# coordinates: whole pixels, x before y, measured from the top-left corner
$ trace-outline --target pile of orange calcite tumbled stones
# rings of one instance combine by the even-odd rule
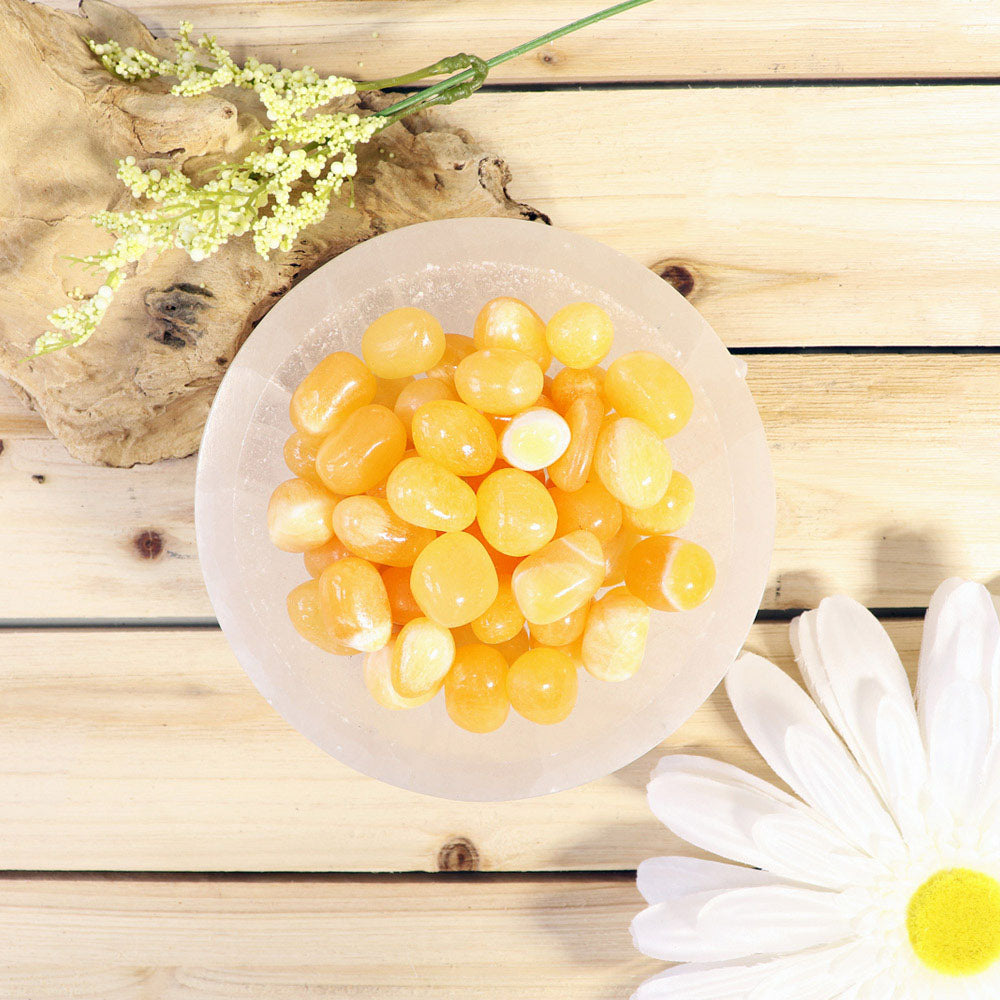
[[[287,596],[290,620],[302,637],[333,654],[365,653],[364,680],[374,699],[387,709],[409,709],[425,704],[442,689],[450,718],[465,730],[482,734],[501,727],[511,707],[529,721],[550,725],[568,717],[577,698],[579,668],[604,681],[626,681],[642,664],[652,609],[679,612],[703,603],[716,581],[714,562],[704,547],[673,535],[688,521],[695,500],[691,481],[673,467],[665,440],[679,431],[692,415],[693,395],[683,376],[651,351],[631,352],[600,368],[613,343],[613,323],[602,307],[581,301],[563,306],[546,322],[522,300],[502,296],[486,303],[475,320],[473,335],[447,334],[431,313],[415,307],[398,308],[376,319],[361,336],[361,357],[340,351],[323,358],[294,391],[289,412],[295,430],[285,443],[284,460],[295,477],[276,487],[267,510],[270,538],[283,551],[302,553],[310,578]],[[553,359],[562,366],[549,378]]]

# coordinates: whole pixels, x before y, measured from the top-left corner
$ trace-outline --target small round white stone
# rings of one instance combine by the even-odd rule
[[[501,435],[500,450],[503,459],[512,467],[531,472],[545,468],[558,459],[568,448],[571,437],[570,429],[563,417],[553,410],[537,406],[514,416]]]

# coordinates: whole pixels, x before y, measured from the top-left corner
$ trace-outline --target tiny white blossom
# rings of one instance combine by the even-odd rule
[[[258,136],[262,148],[250,152],[242,162],[221,165],[202,185],[179,170],[144,169],[131,154],[118,163],[118,177],[136,199],[152,205],[122,212],[97,212],[92,222],[116,238],[108,249],[82,258],[79,263],[104,274],[104,283],[88,298],[80,291],[77,303],[56,309],[48,316],[53,328],[35,341],[36,355],[84,343],[101,323],[128,268],[152,250],[183,249],[195,263],[207,259],[229,240],[251,233],[256,250],[266,258],[272,250],[290,250],[302,229],[323,219],[331,199],[357,170],[356,146],[367,142],[389,122],[380,116],[315,110],[338,98],[356,93],[356,83],[344,77],[321,77],[313,68],[281,69],[251,57],[240,67],[211,35],[192,41],[192,24],[182,21],[173,61],[112,41],[87,43],[107,70],[128,81],[164,76],[176,78],[172,94],[190,98],[220,87],[233,86],[256,91],[271,125]]]

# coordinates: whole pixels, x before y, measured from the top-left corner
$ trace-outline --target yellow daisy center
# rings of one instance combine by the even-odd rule
[[[954,976],[967,976],[982,972],[1000,957],[1000,882],[984,873],[964,868],[953,868],[939,871],[924,882],[912,896],[907,909],[907,928],[911,944],[917,956],[928,967],[943,974]]]

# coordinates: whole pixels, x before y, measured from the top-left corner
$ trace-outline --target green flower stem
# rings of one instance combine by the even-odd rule
[[[462,70],[454,75],[381,110],[377,114],[393,121],[422,108],[441,103],[448,103],[465,97],[482,84],[473,66]],[[653,0],[624,0],[624,1],[546,33],[495,56],[485,63],[488,70],[573,32]],[[382,86],[392,86],[421,79],[420,74],[432,75],[433,66],[416,73],[390,80],[378,81]],[[469,57],[456,56],[451,58],[456,59]]]
[[[359,82],[355,86],[359,92],[382,89],[414,83],[426,78],[468,69],[470,64],[468,55],[458,54],[441,59],[430,65],[406,74],[379,80]]]

